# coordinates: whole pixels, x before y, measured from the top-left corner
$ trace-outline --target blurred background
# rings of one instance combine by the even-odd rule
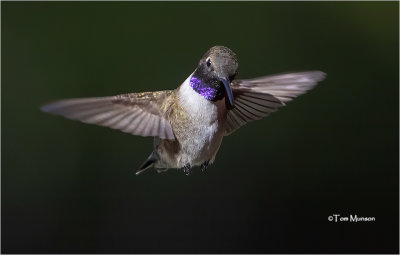
[[[398,109],[399,81],[399,2],[218,2],[2,2],[1,172],[1,252],[6,253],[398,253],[399,207]],[[328,74],[327,79],[309,93],[297,99],[267,118],[246,125],[224,140],[215,162],[204,174],[197,167],[190,177],[175,169],[159,175],[152,170],[136,177],[134,172],[152,151],[152,139],[134,136],[107,128],[84,124],[43,113],[38,109],[41,105],[62,98],[104,96],[133,92],[173,89],[180,85],[195,68],[202,55],[213,45],[226,45],[238,54],[239,62],[239,78],[249,78],[288,71],[321,70]],[[334,214],[376,217],[376,222],[329,222],[327,217]]]

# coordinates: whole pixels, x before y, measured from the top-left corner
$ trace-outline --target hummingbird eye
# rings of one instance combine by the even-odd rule
[[[207,67],[210,67],[211,63],[211,62],[210,58],[207,58],[206,63]]]

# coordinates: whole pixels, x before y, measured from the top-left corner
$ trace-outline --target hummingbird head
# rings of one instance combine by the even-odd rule
[[[230,83],[236,76],[238,72],[238,62],[236,54],[228,48],[223,46],[214,46],[208,50],[199,62],[198,66],[190,79],[190,86],[198,93],[208,100],[215,101],[219,100],[225,97],[228,109],[232,109],[234,106],[234,100],[232,91],[230,87]]]

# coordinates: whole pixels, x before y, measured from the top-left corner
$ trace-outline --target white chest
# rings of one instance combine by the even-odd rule
[[[203,161],[211,159],[218,149],[220,145],[223,136],[222,125],[223,118],[221,118],[225,109],[224,99],[216,102],[209,101],[192,89],[189,83],[190,77],[183,83],[179,89],[180,104],[189,116],[190,122],[187,132],[189,132],[188,139],[181,141],[182,145],[182,149],[184,149],[188,155],[190,161],[202,163]]]

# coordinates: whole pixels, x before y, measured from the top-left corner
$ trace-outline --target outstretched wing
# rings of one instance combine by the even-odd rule
[[[246,80],[235,80],[230,84],[234,95],[235,108],[229,111],[227,118],[226,135],[230,134],[240,127],[248,122],[260,119],[267,116],[296,97],[303,94],[314,87],[317,83],[325,78],[325,73],[318,71],[311,71],[307,72],[289,73],[269,76]]]
[[[141,136],[157,136],[163,139],[175,140],[172,128],[168,120],[164,117],[165,107],[165,102],[173,91],[160,91],[155,92],[131,93],[108,97],[67,99],[51,103],[41,107],[42,111],[66,117],[73,120],[78,120],[86,123],[95,124],[121,130],[121,131]]]

